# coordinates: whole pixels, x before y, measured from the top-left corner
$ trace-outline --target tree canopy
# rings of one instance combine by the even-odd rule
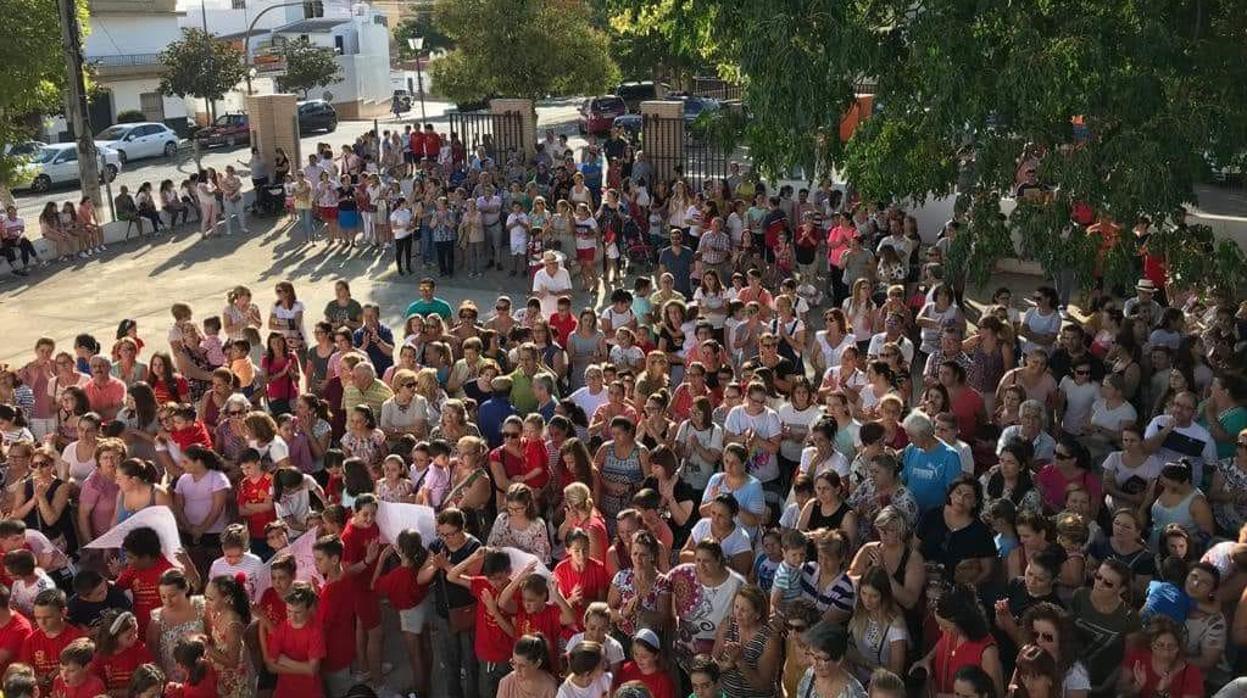
[[[470,102],[494,96],[540,99],[550,94],[570,95],[602,93],[619,80],[619,71],[611,57],[606,35],[592,25],[588,8],[578,0],[437,0],[434,9],[434,26],[455,45],[445,56],[435,59],[429,69],[436,90],[455,102]]]
[[[6,0],[0,4],[0,26],[22,29],[7,32],[0,44],[0,126],[0,144],[15,144],[31,138],[42,114],[61,111],[64,107],[63,99],[66,71],[63,53],[58,9],[56,0]],[[11,184],[19,159],[0,154],[0,183]],[[87,15],[85,0],[79,0],[78,5],[79,18],[85,34]]]
[[[160,92],[169,96],[206,98],[214,101],[222,99],[225,94],[233,89],[245,78],[247,70],[242,52],[228,43],[215,38],[201,29],[183,28],[182,38],[169,44],[160,54],[160,59],[166,68],[160,82]]]
[[[342,70],[333,50],[312,44],[305,35],[287,43],[284,50],[286,61],[286,72],[277,78],[278,85],[282,91],[299,93],[306,98],[308,91],[314,88],[328,86],[342,79]]]
[[[954,265],[983,280],[998,257],[1012,253],[1011,233],[1020,233],[1023,247],[1050,269],[1069,264],[1086,281],[1095,255],[1059,235],[1074,205],[1082,202],[1128,229],[1140,215],[1162,222],[1195,198],[1195,186],[1214,164],[1229,162],[1247,151],[1247,15],[1234,0],[1042,0],[1027,2],[875,0],[795,0],[783,3],[724,3],[717,0],[631,0],[639,22],[663,7],[661,29],[677,51],[713,62],[722,76],[741,80],[751,118],[743,132],[756,165],[769,174],[799,163],[811,171],[828,172],[834,167],[869,200],[915,200],[960,193],[969,233],[954,250]],[[1215,283],[1233,283],[1243,268],[1241,251],[1228,242],[1199,244],[1200,255],[1175,261],[1173,272]],[[1024,151],[1036,154],[1038,178],[1052,193],[1035,203],[1023,202],[1003,220],[1000,199],[1011,192]],[[846,144],[837,137],[839,122],[862,81],[874,84],[876,111]],[[1179,255],[1187,248],[1174,241],[1157,241]],[[1109,254],[1106,264],[1129,258],[1129,254]],[[1118,244],[1134,244],[1125,234]]]
[[[424,37],[422,52],[427,52],[452,49],[454,45],[448,37],[442,33],[433,21],[431,13],[421,12],[404,20],[397,26],[393,32],[398,50],[398,57],[409,61],[416,57],[415,52],[410,49],[407,42],[409,38]]]

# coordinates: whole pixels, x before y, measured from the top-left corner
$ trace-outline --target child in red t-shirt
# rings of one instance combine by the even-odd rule
[[[54,679],[60,674],[60,654],[70,643],[84,635],[81,630],[66,621],[66,599],[64,593],[58,589],[50,589],[42,592],[35,599],[33,612],[36,628],[23,643],[20,655],[20,661],[33,667],[41,692],[50,693]]]
[[[75,640],[63,649],[59,656],[60,661],[59,675],[53,680],[51,698],[94,698],[106,692],[105,683],[89,669],[95,653],[95,643],[84,637]]]
[[[313,554],[316,570],[325,581],[316,606],[316,624],[320,626],[325,641],[326,655],[321,667],[321,672],[326,681],[332,681],[335,675],[348,673],[355,656],[355,602],[350,579],[344,576],[342,565],[343,543],[335,536],[326,536],[317,540],[313,547]]]
[[[240,515],[246,524],[250,538],[250,551],[266,561],[275,551],[270,550],[265,540],[265,526],[276,519],[275,507],[272,494],[273,486],[273,474],[264,472],[261,466],[259,453],[253,449],[246,449],[240,458],[239,463],[243,476],[238,483],[236,498]]]
[[[159,594],[159,579],[164,572],[175,567],[164,556],[159,537],[154,529],[144,527],[131,530],[122,541],[122,548],[126,555],[128,563],[117,577],[115,585],[118,589],[130,591],[133,599],[133,610],[138,622],[140,635],[145,635],[150,619],[151,611],[161,605]]]
[[[13,611],[9,608],[10,592],[7,586],[0,585],[0,651],[6,652],[8,659],[0,665],[0,675],[4,672],[12,662],[16,662],[20,655],[23,644],[33,631],[30,621],[19,613]]]
[[[259,651],[261,660],[268,656],[269,636],[287,619],[287,607],[284,597],[291,589],[297,573],[297,564],[293,556],[287,553],[280,553],[269,563],[271,586],[263,591],[253,610],[258,626]],[[261,691],[271,691],[276,687],[277,676],[267,669],[265,665],[261,665],[258,672],[258,686]],[[267,527],[270,532],[276,531],[284,536],[284,522],[272,522]],[[270,546],[277,536],[269,535]]]
[[[576,621],[575,612],[559,591],[555,579],[534,573],[538,563],[534,559],[517,574],[499,596],[502,611],[512,614],[513,637],[539,634],[547,641],[551,668],[558,665],[559,650],[558,645],[564,626],[572,626]]]
[[[632,660],[625,662],[621,670],[614,679],[615,688],[630,681],[639,681],[647,687],[654,698],[676,698],[675,687],[670,675],[662,669],[660,660],[661,654],[661,647],[656,633],[649,629],[643,628],[636,633],[632,643]]]
[[[129,690],[135,670],[143,664],[155,661],[140,637],[137,619],[132,612],[108,608],[101,616],[98,627],[98,642],[91,668],[93,673],[100,678],[110,695],[119,695]]]
[[[377,597],[371,591],[369,583],[373,576],[380,551],[380,532],[375,522],[378,505],[378,499],[370,492],[356,497],[354,504],[355,513],[347,523],[342,533],[344,573],[350,581],[355,598],[357,625],[357,653],[370,676],[377,680],[381,678],[381,642],[380,611]]]
[[[326,499],[326,506],[333,504],[340,504],[344,486],[344,453],[337,449],[329,449],[324,456],[325,469],[328,479],[324,487]]]
[[[565,535],[565,546],[569,556],[557,564],[553,571],[553,578],[557,583],[559,591],[573,609],[573,623],[564,629],[563,640],[567,639],[576,632],[583,630],[581,620],[588,605],[593,602],[606,600],[611,578],[604,563],[600,560],[590,557],[590,534],[581,528],[573,528]]]
[[[179,669],[185,673],[186,681],[181,683],[173,682],[168,683],[165,690],[165,698],[219,698],[217,687],[217,675],[206,655],[206,643],[202,636],[181,637],[173,649],[173,657]]]
[[[386,547],[379,558],[382,564],[389,557],[396,554],[400,562],[399,566],[381,575],[383,565],[378,563],[371,582],[373,590],[383,593],[395,611],[399,614],[401,631],[410,658],[416,695],[427,695],[429,675],[424,660],[424,629],[429,611],[426,599],[429,585],[419,583],[419,572],[429,557],[418,530],[408,529],[400,533],[395,545]]]
[[[533,420],[525,419],[523,423],[523,435],[521,442],[524,454],[524,462],[525,472],[522,478],[513,480],[523,482],[529,486],[536,494],[546,487],[550,480],[550,473],[548,465],[548,455],[542,433],[544,426],[544,421],[538,413],[530,416],[539,418]]]
[[[320,670],[321,660],[325,659],[327,652],[323,630],[314,618],[318,595],[309,582],[294,582],[285,596],[285,618],[272,632],[267,641],[265,661],[269,671],[277,675],[275,698],[322,698],[323,694]]]
[[[212,438],[204,422],[198,419],[194,406],[186,405],[172,411],[172,424],[173,428],[169,433],[169,438],[184,452],[192,445],[200,445],[206,448],[213,448]]]
[[[482,546],[447,573],[447,582],[468,588],[479,601],[475,607],[475,625],[474,648],[477,661],[485,664],[479,670],[484,674],[481,695],[495,695],[498,681],[510,670],[509,663],[512,652],[515,634],[513,625],[501,607],[501,594],[510,582],[512,569],[509,555],[504,551]],[[471,576],[469,570],[479,569],[481,576]]]

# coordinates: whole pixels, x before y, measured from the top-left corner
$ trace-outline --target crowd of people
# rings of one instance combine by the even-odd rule
[[[1063,698],[1243,696],[1247,651],[1247,436],[1246,315],[1229,296],[1174,285],[1158,259],[1144,258],[1133,294],[1102,293],[1084,315],[1047,285],[1016,305],[1008,286],[976,305],[943,265],[960,223],[951,221],[924,243],[916,219],[895,205],[866,203],[824,181],[813,191],[768,187],[735,164],[727,179],[666,181],[620,131],[575,153],[550,133],[529,162],[512,153],[503,163],[429,129],[367,135],[336,158],[324,148],[300,170],[273,168],[274,181],[289,180],[295,233],[341,245],[394,246],[400,272],[509,269],[524,306],[499,295],[491,312],[438,295],[438,280],[426,272],[399,328],[339,279],[324,310],[305,307],[291,282],[277,283],[271,302],[238,285],[216,308],[173,303],[167,332],[123,319],[107,346],[85,333],[66,346],[40,338],[29,362],[0,370],[0,432],[4,469],[0,653],[5,695],[216,696],[368,695],[387,683],[386,641],[400,639],[411,667],[401,691],[452,698],[674,698],[838,698],[919,696]],[[88,545],[146,508],[169,507],[181,533],[174,557],[152,527],[131,528],[118,551]],[[376,517],[390,503],[431,508],[435,538],[411,528],[383,541]],[[575,300],[605,288],[603,308]],[[206,235],[217,214],[198,198]],[[313,539],[310,566],[293,548]],[[343,216],[358,211],[362,238]]]

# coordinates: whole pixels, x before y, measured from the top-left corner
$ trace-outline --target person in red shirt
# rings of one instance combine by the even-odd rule
[[[423,141],[423,157],[434,162],[438,160],[442,143],[440,135],[435,130],[433,124],[425,124],[425,129]]]
[[[429,675],[424,660],[428,652],[425,642],[424,628],[428,620],[429,604],[425,603],[429,585],[419,583],[418,574],[428,561],[429,556],[418,530],[408,529],[400,532],[395,545],[387,546],[382,552],[371,582],[372,589],[384,595],[398,614],[403,638],[411,663],[416,695],[429,695]],[[397,555],[401,564],[382,575],[383,563],[392,555]]]
[[[213,441],[204,422],[198,419],[193,406],[187,405],[174,409],[172,416],[172,424],[173,428],[169,433],[169,437],[184,452],[192,445],[199,445],[205,448],[213,448]]]
[[[297,563],[293,556],[287,553],[281,553],[270,562],[270,572],[271,586],[262,593],[253,614],[257,622],[257,634],[259,647],[258,678],[258,687],[261,692],[271,692],[277,685],[277,676],[267,668],[269,637],[287,618],[287,608],[285,597],[291,590],[297,573]],[[268,525],[270,532],[281,527],[280,521]],[[274,540],[277,536],[270,536],[270,541]],[[287,546],[282,545],[279,550]]]
[[[0,675],[19,657],[24,642],[32,633],[32,627],[29,620],[9,608],[11,593],[8,586],[0,585]]]
[[[548,645],[550,666],[558,666],[558,639],[563,633],[564,628],[573,626],[577,619],[575,612],[560,592],[556,580],[534,572],[538,564],[534,559],[512,579],[499,598],[502,611],[512,614],[513,636],[538,635],[543,637]]]
[[[586,608],[590,603],[606,600],[611,580],[603,561],[590,556],[590,536],[583,528],[574,528],[565,535],[565,545],[568,555],[554,567],[553,576],[559,592],[573,608],[573,622],[562,632],[566,639],[576,632],[583,631],[582,621]]]
[[[314,563],[318,572],[325,581],[316,607],[316,625],[320,626],[325,640],[326,653],[321,665],[321,674],[331,695],[342,695],[355,683],[349,672],[355,657],[355,597],[350,579],[344,577],[342,566],[343,543],[337,536],[327,535],[318,539],[313,547]]]
[[[135,670],[143,664],[153,662],[153,657],[140,637],[138,621],[134,614],[128,611],[108,609],[101,615],[98,627],[98,642],[90,670],[102,681],[107,692],[111,695],[120,695],[129,690]]]
[[[51,698],[94,698],[106,692],[105,683],[90,670],[95,651],[95,643],[88,638],[83,637],[75,640],[63,649],[59,656],[60,662],[59,675],[53,680]]]
[[[512,566],[509,555],[504,551],[481,547],[447,573],[447,582],[468,588],[479,601],[476,605],[474,647],[479,666],[478,673],[479,696],[495,696],[499,680],[510,671],[509,662],[513,648],[514,626],[501,607],[499,597],[511,579]],[[469,570],[479,569],[481,576],[470,575]]]
[[[128,563],[118,576],[114,585],[119,589],[131,591],[133,610],[139,625],[139,632],[145,636],[151,615],[151,611],[161,605],[158,588],[160,578],[164,572],[175,567],[164,556],[159,537],[154,529],[143,527],[128,532],[122,542],[122,548],[126,555]]]
[[[284,598],[286,603],[285,618],[271,634],[265,654],[265,662],[269,671],[277,675],[275,698],[322,698],[324,694],[319,674],[322,660],[326,657],[327,651],[323,629],[316,623],[315,614],[317,595],[310,582],[294,582]]]
[[[239,464],[243,477],[238,483],[236,493],[239,514],[245,522],[249,531],[251,552],[266,562],[275,551],[270,549],[265,539],[265,526],[276,519],[275,507],[272,494],[273,486],[273,475],[262,470],[260,462],[260,454],[253,449],[246,449],[240,457]]]
[[[632,660],[625,662],[620,672],[615,677],[615,688],[630,681],[639,681],[647,687],[654,698],[676,698],[675,687],[670,675],[663,669],[661,659],[661,645],[656,634],[648,628],[641,628],[634,637],[632,644]]]
[[[380,611],[377,596],[371,592],[369,583],[373,576],[380,551],[380,532],[375,522],[378,505],[376,496],[366,492],[356,498],[354,504],[355,513],[347,523],[342,533],[344,573],[348,578],[356,600],[357,629],[356,633],[357,649],[361,664],[372,678],[379,681],[382,675]]]
[[[183,683],[170,682],[165,688],[164,698],[219,698],[216,673],[206,656],[207,649],[206,640],[203,636],[190,636],[179,639],[173,651],[173,657],[178,666],[184,670],[187,676],[187,681]]]
[[[560,296],[557,300],[557,310],[548,319],[549,325],[556,333],[556,341],[561,345],[566,346],[569,338],[575,331],[578,325],[578,318],[571,312],[572,304],[571,298],[567,296]]]
[[[49,692],[60,670],[59,660],[62,651],[73,641],[85,634],[79,629],[66,621],[66,597],[60,589],[46,589],[35,597],[33,614],[36,627],[23,643],[19,659],[34,668],[36,679],[42,692]]]

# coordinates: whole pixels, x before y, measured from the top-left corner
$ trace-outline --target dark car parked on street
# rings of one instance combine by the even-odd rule
[[[196,132],[195,137],[200,147],[210,147],[222,145],[230,148],[240,144],[250,144],[249,120],[247,114],[239,112],[220,115],[211,125],[203,128]]]
[[[308,100],[298,104],[298,122],[300,134],[305,134],[315,131],[333,132],[337,128],[338,118],[335,108],[328,102],[324,100]]]

